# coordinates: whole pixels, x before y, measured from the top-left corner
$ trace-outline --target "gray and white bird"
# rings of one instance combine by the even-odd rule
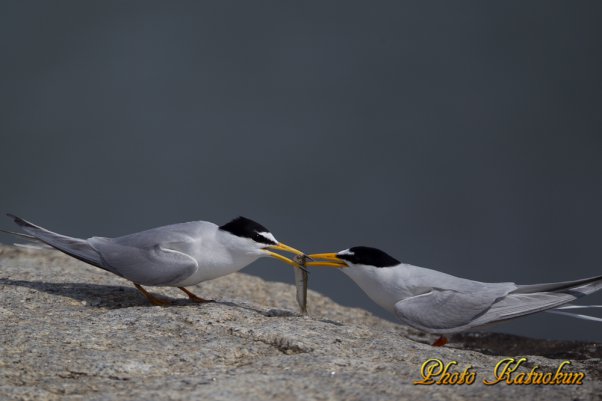
[[[211,302],[190,292],[185,287],[193,285],[238,271],[261,257],[273,257],[299,268],[297,263],[271,250],[278,250],[300,255],[304,253],[277,241],[268,229],[256,222],[244,217],[239,217],[221,226],[205,221],[196,221],[159,227],[115,238],[95,237],[84,239],[70,237],[52,232],[8,213],[27,235],[10,232],[9,233],[41,241],[77,259],[115,274],[131,281],[153,305],[164,305],[170,303],[155,297],[141,286],[167,286],[176,287],[187,294],[193,302]]]
[[[315,261],[306,262],[306,266],[326,266],[340,268],[377,304],[386,310],[396,315],[401,322],[422,331],[440,335],[433,345],[441,346],[447,343],[445,335],[491,324],[542,311],[546,311],[601,322],[600,318],[579,314],[568,313],[564,310],[594,307],[602,307],[601,305],[565,305],[576,299],[602,289],[602,276],[563,282],[527,285],[518,285],[512,282],[486,283],[457,277],[438,271],[402,263],[379,249],[361,246],[357,246],[334,253],[324,253],[307,255]]]

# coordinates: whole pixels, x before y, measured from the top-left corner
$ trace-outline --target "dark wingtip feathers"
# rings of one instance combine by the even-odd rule
[[[10,213],[6,213],[6,215],[14,220],[14,222],[20,226],[30,227],[34,228],[38,228],[36,226],[19,217],[14,215]]]

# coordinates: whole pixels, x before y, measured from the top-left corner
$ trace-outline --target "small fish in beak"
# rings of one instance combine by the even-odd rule
[[[293,260],[302,268],[298,269],[294,269],[296,290],[296,298],[302,314],[305,315],[307,314],[307,299],[308,277],[308,272],[305,267],[308,260],[312,260],[311,258],[305,255],[294,255]]]

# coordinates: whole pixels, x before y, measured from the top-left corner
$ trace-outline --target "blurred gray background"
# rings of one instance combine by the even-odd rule
[[[315,2],[179,1],[51,2],[13,1],[0,5],[0,172],[3,183],[0,211],[16,214],[61,233],[76,236],[115,236],[165,224],[199,219],[222,223],[240,214],[254,219],[270,228],[279,240],[309,252],[337,251],[354,245],[375,245],[406,262],[478,280],[529,283],[567,280],[602,274],[602,3],[596,1],[414,2]],[[548,338],[602,341],[602,324],[541,313],[493,328],[498,331]],[[342,272],[316,268],[310,278],[310,287],[345,305],[363,307],[389,319]],[[293,282],[293,273],[288,266],[266,258],[243,270],[270,280]],[[13,229],[12,221],[2,218],[0,227]],[[602,303],[599,293],[582,302]],[[0,241],[11,244],[13,238],[3,235]]]

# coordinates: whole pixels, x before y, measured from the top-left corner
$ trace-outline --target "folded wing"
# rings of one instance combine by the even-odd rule
[[[182,243],[173,241],[169,242],[157,238],[146,243],[129,244],[117,239],[98,237],[87,239],[91,246],[100,254],[104,264],[110,267],[116,273],[138,284],[153,286],[166,286],[175,285],[193,274],[198,268],[197,260],[177,248],[182,248]]]
[[[468,326],[474,320],[488,311],[493,303],[508,292],[495,287],[495,290],[470,293],[465,293],[453,290],[433,289],[427,293],[401,300],[395,304],[394,309],[397,316],[404,323],[424,331],[436,333],[443,333],[459,331],[464,327]]]
[[[402,300],[395,304],[396,315],[405,323],[424,331],[443,334],[457,332],[471,328],[490,324],[550,309],[554,310],[568,303],[602,288],[602,276],[566,282],[529,285],[521,285],[502,293],[499,288],[488,289],[485,282],[482,290],[467,292],[434,289],[427,293]]]

